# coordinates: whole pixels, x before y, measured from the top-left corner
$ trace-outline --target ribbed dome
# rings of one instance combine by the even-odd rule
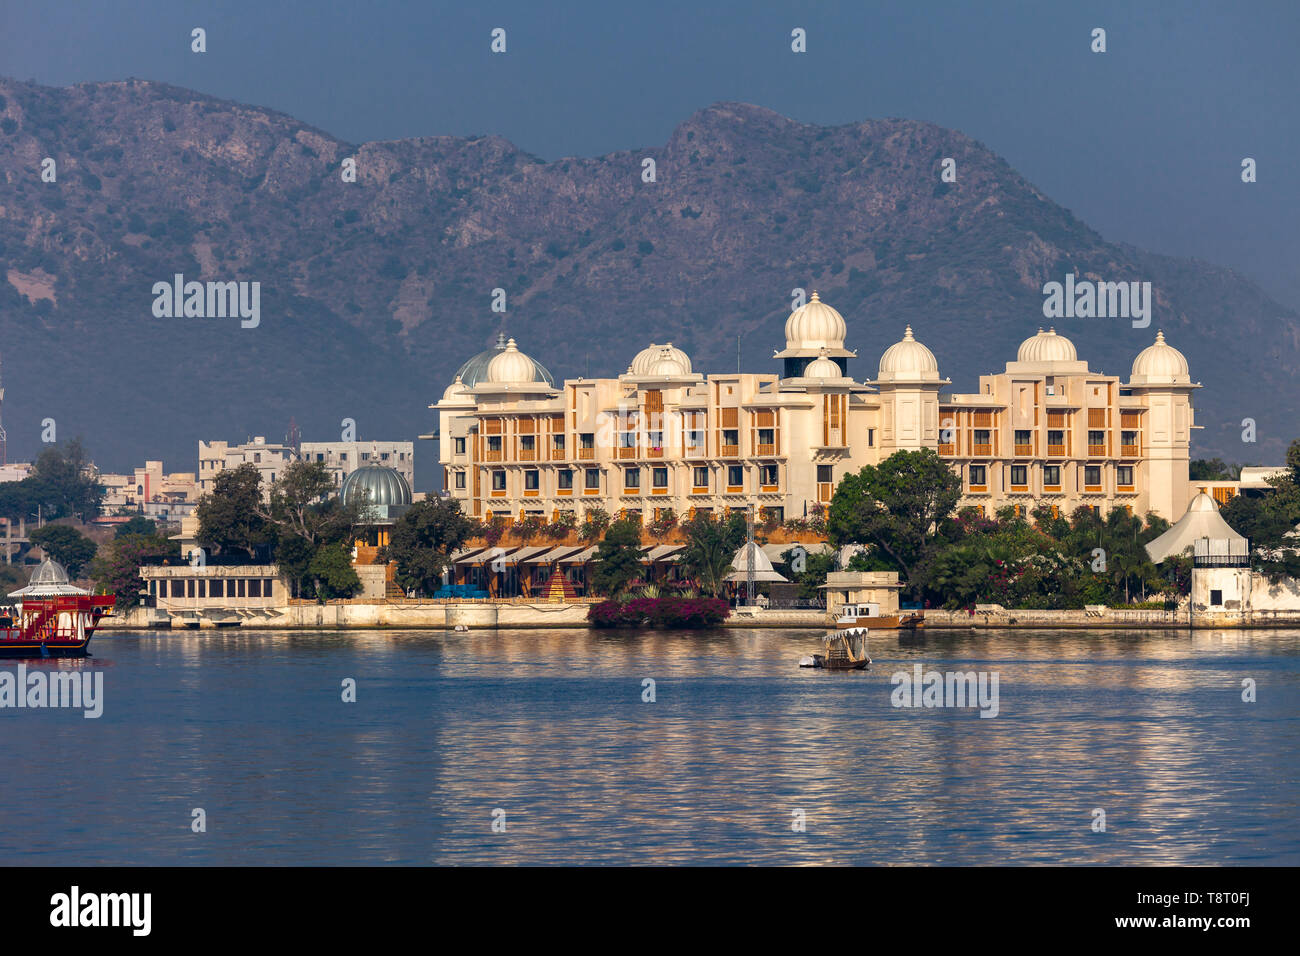
[[[487,368],[491,361],[507,348],[507,340],[504,333],[499,333],[497,342],[494,348],[478,353],[461,366],[456,375],[466,388],[472,388],[487,381]],[[534,359],[533,381],[554,385],[554,380],[550,372]]]
[[[351,504],[362,491],[368,492],[368,504],[379,506],[410,505],[412,498],[411,490],[404,477],[394,469],[386,466],[371,464],[359,468],[349,474],[344,481],[340,493],[344,504]]]
[[[902,340],[889,347],[881,357],[879,365],[879,379],[886,381],[909,380],[928,380],[933,381],[938,379],[938,366],[936,358],[928,348],[915,340],[911,327],[907,326]]]
[[[497,354],[488,364],[485,382],[492,384],[516,384],[535,382],[535,364],[531,358],[519,350],[515,341],[512,337],[507,343],[505,350]]]
[[[1135,359],[1132,366],[1132,383],[1141,384],[1179,384],[1190,383],[1189,367],[1185,357],[1180,351],[1166,343],[1162,331],[1158,331],[1155,343],[1142,351]]]
[[[785,324],[786,349],[812,349],[824,347],[843,350],[847,329],[845,321],[836,309],[820,301],[818,293],[814,291],[810,301],[792,313]]]
[[[33,573],[29,582],[30,586],[40,586],[65,584],[69,584],[69,577],[65,568],[58,562],[51,558],[46,557]]]
[[[445,391],[443,395],[443,400],[451,400],[459,397],[466,396],[466,386],[458,375],[455,380]]]
[[[1025,340],[1019,347],[1017,358],[1019,362],[1078,362],[1077,352],[1072,342],[1063,336],[1056,334],[1054,327],[1045,332],[1040,328],[1037,334]]]
[[[826,356],[826,350],[822,349],[822,354],[805,368],[802,374],[803,378],[838,379],[843,378],[844,374],[838,365]]]
[[[669,343],[662,345],[652,344],[638,353],[629,367],[629,373],[634,376],[657,375],[689,375],[692,371],[692,363],[687,353]],[[680,371],[655,371],[656,366],[663,360],[675,362]]]
[[[678,377],[690,374],[689,367],[685,367],[681,361],[673,357],[666,356],[661,358],[653,364],[649,373],[651,377]]]

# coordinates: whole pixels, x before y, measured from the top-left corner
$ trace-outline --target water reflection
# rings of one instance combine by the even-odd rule
[[[815,631],[729,630],[697,634],[530,631],[253,632],[108,634],[95,638],[96,665],[105,666],[105,716],[87,722],[78,712],[6,710],[11,770],[0,778],[0,863],[778,863],[782,864],[1181,863],[1294,863],[1300,860],[1300,831],[1294,799],[1300,762],[1300,633],[1289,631],[932,632],[920,641],[875,640],[869,672],[830,673],[797,669],[797,658],[819,647]],[[973,710],[891,708],[891,674],[917,663],[926,669],[998,672],[1000,716],[981,720]],[[1258,703],[1241,701],[1241,680],[1258,682]],[[195,806],[207,813],[207,833],[189,829]],[[1107,832],[1091,832],[1093,808],[1106,810]],[[341,701],[345,678],[357,680],[357,702]],[[655,680],[656,702],[642,702],[644,679]],[[491,830],[495,809],[505,811],[505,833]],[[793,812],[803,811],[807,832],[792,830]]]

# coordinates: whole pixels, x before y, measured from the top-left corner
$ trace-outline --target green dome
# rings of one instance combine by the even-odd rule
[[[369,464],[361,467],[348,474],[343,483],[340,494],[344,503],[349,505],[363,491],[368,493],[368,504],[375,506],[400,506],[409,505],[412,500],[411,490],[405,478],[395,469],[383,465]]]

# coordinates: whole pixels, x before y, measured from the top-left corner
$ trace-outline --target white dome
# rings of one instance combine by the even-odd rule
[[[656,375],[689,375],[693,371],[690,357],[682,350],[675,347],[670,342],[664,345],[652,344],[637,354],[629,368],[629,373],[635,376]],[[677,364],[678,371],[669,371],[657,372],[652,370],[663,359]]]
[[[902,340],[889,347],[881,357],[879,365],[879,378],[885,381],[916,380],[938,380],[938,366],[936,358],[928,348],[914,339],[911,327],[907,326]]]
[[[655,362],[648,373],[652,377],[680,377],[690,374],[689,369],[683,366],[680,360],[666,355]]]
[[[1177,384],[1190,383],[1189,367],[1185,357],[1180,351],[1166,343],[1162,331],[1158,331],[1155,343],[1142,351],[1135,359],[1132,366],[1132,383],[1141,384]]]
[[[533,383],[534,379],[534,363],[530,358],[519,350],[514,339],[509,338],[505,350],[496,355],[487,366],[486,375],[487,382],[493,384]]]
[[[845,320],[836,309],[820,301],[818,293],[814,291],[810,301],[792,313],[785,323],[786,349],[814,349],[818,348],[843,349],[847,330]]]
[[[839,379],[845,376],[838,365],[826,356],[826,350],[823,348],[821,356],[809,364],[804,370],[801,378]]]
[[[1019,347],[1017,360],[1021,362],[1078,362],[1077,352],[1072,342],[1063,336],[1057,334],[1054,327],[1045,332],[1040,328],[1037,334],[1025,340]]]
[[[443,395],[443,400],[447,401],[455,399],[466,395],[467,389],[459,376],[457,376],[453,383],[446,389]]]

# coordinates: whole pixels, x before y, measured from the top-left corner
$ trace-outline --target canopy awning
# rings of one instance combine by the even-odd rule
[[[659,545],[652,548],[642,556],[642,561],[652,563],[668,560],[675,560],[680,556],[670,558],[669,555],[675,555],[684,549],[685,545]]]
[[[567,546],[561,546],[546,549],[541,553],[525,559],[520,563],[533,564],[549,564],[557,562],[563,557],[581,550],[581,547]]]
[[[1232,542],[1245,542],[1245,538],[1233,530],[1221,516],[1217,504],[1210,495],[1203,491],[1195,496],[1182,517],[1164,533],[1145,545],[1145,549],[1153,563],[1159,563],[1170,557],[1183,554],[1187,549],[1194,548],[1195,542],[1201,539]]]
[[[579,552],[560,559],[560,563],[566,563],[581,564],[586,563],[592,559],[598,550],[597,546],[591,546]]]
[[[552,549],[548,546],[526,546],[500,558],[505,565],[527,563],[529,559],[538,556]]]

